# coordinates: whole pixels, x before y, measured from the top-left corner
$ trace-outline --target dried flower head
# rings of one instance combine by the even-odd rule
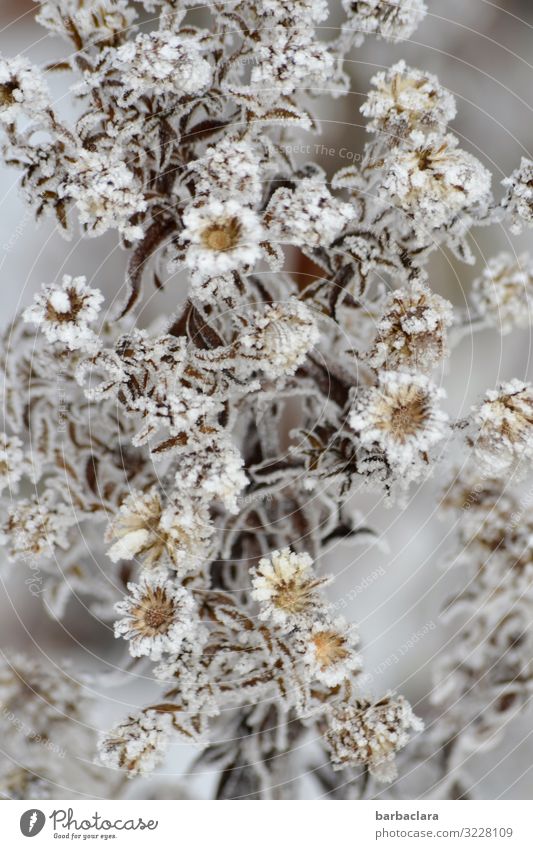
[[[352,206],[333,197],[324,181],[313,177],[302,179],[293,189],[281,188],[274,193],[265,214],[265,222],[270,238],[277,242],[301,245],[309,248],[329,245],[342,231],[354,216],[354,210]]]
[[[360,671],[362,667],[361,657],[354,651],[359,641],[357,628],[347,623],[340,617],[332,622],[326,619],[320,619],[314,623],[309,631],[304,631],[299,638],[301,649],[304,653],[304,661],[309,668],[313,678],[329,687],[335,687],[354,673]]]
[[[98,747],[102,762],[110,768],[124,770],[130,779],[140,775],[145,775],[151,773],[164,757],[170,742],[170,733],[172,729],[172,717],[169,713],[146,710],[125,719],[106,734],[101,737]]]
[[[415,130],[430,131],[439,130],[443,131],[456,114],[455,98],[448,90],[443,88],[435,76],[426,72],[408,67],[402,59],[387,71],[376,74],[371,81],[373,88],[361,109],[362,114],[369,119],[366,130],[387,135],[387,143],[394,144]]]
[[[183,638],[191,629],[191,624],[195,611],[195,604],[191,595],[175,581],[167,579],[162,575],[145,575],[139,584],[129,583],[128,588],[130,595],[116,605],[115,610],[124,617],[114,623],[115,638],[122,637],[129,641],[129,651],[135,657],[146,655],[157,661],[163,653],[178,652]]]
[[[450,134],[445,136],[434,134],[427,136],[417,131],[410,136],[409,144],[390,152],[385,160],[383,177],[380,189],[383,197],[389,199],[408,216],[414,218],[426,232],[452,225],[458,216],[470,214],[476,207],[485,208],[490,200],[491,175],[475,157],[457,147],[457,139]]]
[[[502,252],[488,262],[481,275],[474,281],[472,289],[472,302],[479,314],[491,325],[498,328],[502,334],[508,334],[515,328],[529,327],[533,322],[533,261],[528,253],[524,253],[517,257],[507,252]]]
[[[0,58],[0,122],[12,124],[22,117],[36,119],[43,115],[50,106],[50,96],[42,74],[23,57],[19,56],[12,59]]]
[[[453,316],[452,305],[423,284],[415,283],[408,288],[398,289],[389,295],[384,305],[383,313],[377,324],[376,338],[368,356],[369,363],[375,368],[383,367],[392,370],[430,371],[447,354],[446,339],[447,327],[451,325]]]
[[[507,383],[503,383],[495,390],[489,390],[480,406],[474,409],[473,420],[474,431],[473,445],[476,456],[488,470],[495,474],[502,475],[520,466],[523,473],[533,458],[533,390],[530,385],[516,379]]]
[[[369,449],[381,449],[391,467],[403,476],[415,477],[422,473],[427,460],[427,453],[446,436],[447,415],[437,406],[439,401],[445,394],[422,375],[399,372],[381,372],[377,387],[357,391],[349,418],[350,426],[355,430],[362,445]]]
[[[267,305],[263,312],[254,313],[249,327],[239,336],[236,350],[253,369],[261,369],[268,377],[273,379],[286,375],[292,375],[304,361],[308,353],[319,340],[320,335],[314,315],[306,305],[295,298],[290,298],[286,302]]]
[[[276,624],[291,626],[307,621],[311,615],[315,616],[323,608],[323,603],[317,591],[329,582],[330,578],[316,578],[312,571],[312,558],[306,553],[298,554],[287,548],[280,551],[274,551],[267,557],[260,560],[258,566],[251,571],[253,589],[251,594],[261,607],[260,618],[265,620],[272,619]]]
[[[199,202],[191,203],[183,213],[184,228],[181,235],[181,242],[185,249],[185,263],[194,275],[203,278],[224,274],[239,269],[244,271],[252,269],[262,253],[260,245],[263,235],[260,219],[252,209],[244,206],[236,200],[221,201],[216,198],[203,203]]]
[[[104,299],[101,292],[86,285],[86,278],[64,275],[61,284],[55,285],[43,284],[41,292],[35,296],[33,304],[23,314],[24,320],[40,326],[50,342],[60,342],[72,350],[78,349],[89,350],[99,347],[99,339],[89,325],[97,319],[101,304]]]
[[[325,739],[330,751],[334,768],[339,769],[349,765],[361,765],[367,768],[372,776],[381,782],[390,782],[397,776],[395,756],[410,740],[410,731],[420,732],[424,724],[415,716],[409,703],[402,696],[396,697],[390,694],[375,702],[360,700],[352,704],[342,704],[331,709]]]
[[[110,524],[106,533],[107,542],[115,540],[107,555],[114,561],[139,557],[146,568],[168,566],[183,574],[195,569],[206,554],[206,547],[212,532],[207,514],[204,509],[191,499],[177,497],[165,506],[157,488],[153,487],[146,493],[132,492],[123,503],[117,516]]]
[[[533,162],[523,156],[519,167],[507,178],[502,181],[502,185],[508,190],[502,201],[502,206],[506,212],[511,222],[511,231],[516,234],[520,234],[525,227],[533,227]]]
[[[366,35],[374,34],[387,40],[395,42],[408,39],[414,32],[426,14],[427,8],[424,0],[343,0],[343,5],[348,16],[347,30],[354,33],[354,43],[358,46],[362,44]]]

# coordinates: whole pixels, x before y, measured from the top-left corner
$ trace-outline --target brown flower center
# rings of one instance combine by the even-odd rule
[[[175,608],[174,602],[169,598],[163,588],[158,587],[154,590],[149,590],[141,602],[133,611],[133,616],[136,622],[136,627],[140,634],[144,636],[157,636],[155,635],[166,633],[174,620]]]
[[[313,634],[312,641],[315,647],[317,661],[322,669],[324,669],[347,658],[349,653],[346,647],[346,643],[343,636],[333,631],[321,631]]]
[[[10,81],[0,85],[0,106],[4,106],[7,107],[14,104],[15,100],[13,93],[18,87],[17,81]]]
[[[201,235],[201,239],[204,246],[210,250],[217,252],[225,252],[235,248],[239,241],[241,234],[241,226],[239,221],[235,216],[229,219],[216,222],[207,226],[203,231]]]
[[[421,394],[417,394],[414,398],[406,400],[404,403],[399,403],[391,410],[390,419],[390,430],[396,439],[401,441],[406,438],[415,434],[419,431],[426,420],[428,415],[427,404],[425,396]]]

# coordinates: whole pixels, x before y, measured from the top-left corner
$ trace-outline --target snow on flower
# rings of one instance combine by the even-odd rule
[[[386,299],[382,315],[377,324],[375,341],[368,355],[368,361],[375,368],[383,367],[390,370],[429,371],[446,355],[446,329],[452,324],[453,312],[451,304],[421,283],[415,283],[410,288],[394,290]]]
[[[472,424],[474,429],[473,446],[476,456],[489,471],[502,476],[521,464],[523,473],[533,458],[533,389],[531,385],[516,379],[502,384],[495,390],[487,391],[485,399],[477,408],[473,408]]]
[[[194,570],[206,554],[207,546],[212,532],[207,512],[193,500],[178,495],[165,506],[156,487],[146,493],[132,492],[123,503],[118,514],[108,527],[105,538],[109,542],[114,541],[107,555],[114,561],[139,557],[146,568],[150,569],[161,566],[169,566],[181,574]]]
[[[261,369],[270,378],[293,374],[319,339],[320,335],[315,318],[309,308],[303,303],[293,298],[286,302],[267,306],[264,312],[258,313],[252,317],[251,328],[240,336],[237,349],[245,359],[250,361],[253,366]]]
[[[122,637],[128,641],[130,653],[135,657],[146,655],[157,661],[163,653],[177,653],[186,634],[191,632],[191,624],[196,608],[194,600],[190,593],[174,581],[167,579],[161,575],[146,575],[141,578],[140,583],[128,583],[129,596],[115,606],[116,613],[124,617],[115,622],[114,630],[116,639]]]
[[[191,203],[183,212],[183,229],[180,240],[185,249],[185,263],[194,275],[203,278],[222,275],[237,269],[251,270],[262,254],[260,244],[263,238],[263,229],[257,213],[252,209],[244,206],[237,200],[225,200],[211,199],[207,201]]]
[[[274,551],[267,557],[261,559],[257,567],[252,570],[252,598],[258,602],[260,607],[260,618],[265,620],[269,619],[281,626],[291,626],[304,623],[323,608],[323,602],[317,591],[322,588],[329,582],[330,578],[317,578],[312,571],[312,558],[306,553],[298,554],[286,548],[279,551]]]
[[[360,671],[362,666],[361,657],[353,650],[359,641],[357,628],[353,625],[349,625],[340,617],[332,622],[325,619],[320,619],[313,624],[309,631],[304,631],[299,639],[304,656],[304,662],[309,668],[314,678],[329,687],[335,687],[354,673]]]
[[[511,233],[520,234],[525,227],[529,228],[533,226],[533,163],[530,159],[523,157],[519,167],[507,178],[502,181],[502,185],[508,190],[502,201],[502,205],[511,223]]]
[[[212,71],[208,61],[202,57],[199,48],[192,39],[187,40],[172,32],[159,30],[148,34],[142,33],[138,34],[135,40],[123,45],[117,50],[114,65],[120,72],[127,93],[122,100],[127,103],[132,99],[152,92],[158,95],[164,94],[193,95],[205,91],[211,83]]]
[[[352,704],[342,704],[331,709],[325,739],[330,751],[334,768],[339,769],[349,765],[361,765],[367,767],[376,780],[386,783],[393,781],[397,774],[395,755],[409,743],[411,731],[418,732],[423,729],[423,723],[415,716],[409,703],[402,697],[388,695],[378,701],[360,700]]]
[[[417,476],[423,471],[426,453],[436,446],[447,434],[447,417],[437,404],[444,395],[444,391],[438,388],[422,375],[399,372],[381,372],[377,387],[361,390],[356,393],[349,419],[350,425],[357,434],[362,445],[367,448],[378,448],[383,451],[391,467],[402,475]]]
[[[124,770],[129,779],[142,775],[148,775],[163,760],[169,746],[172,727],[172,718],[169,713],[148,710],[129,716],[100,738],[98,747],[102,763],[110,768]]]
[[[293,188],[280,188],[274,194],[265,213],[265,223],[271,238],[277,242],[301,245],[312,247],[327,246],[338,236],[354,216],[354,210],[352,205],[334,198],[323,180],[313,177],[303,179]]]
[[[387,71],[380,72],[371,79],[373,87],[360,111],[369,121],[367,125],[368,131],[383,133],[391,137],[386,140],[393,144],[414,130],[422,130],[426,132],[437,129],[444,130],[446,126],[456,115],[455,97],[449,91],[441,86],[435,76],[426,72],[408,67],[402,59]]]
[[[89,325],[97,319],[101,304],[104,299],[101,292],[86,285],[86,278],[64,275],[61,284],[44,284],[40,293],[35,296],[33,304],[23,313],[24,320],[41,327],[50,343],[59,342],[65,345],[71,350],[81,349],[90,350],[98,347],[99,339]]]
[[[344,8],[348,16],[348,21],[345,26],[347,31],[354,34],[354,43],[358,46],[362,44],[366,35],[375,34],[389,41],[402,41],[410,38],[428,11],[424,0],[342,0]]]
[[[502,252],[488,262],[482,273],[474,282],[472,288],[472,303],[481,316],[491,325],[498,328],[503,335],[509,333],[515,328],[527,328],[533,323],[533,261],[528,253],[524,253],[517,257],[507,252]]]
[[[383,198],[389,199],[407,215],[416,219],[426,232],[453,224],[457,217],[469,213],[476,207],[486,207],[490,200],[491,175],[475,157],[457,147],[457,139],[450,134],[445,136],[434,134],[427,136],[417,131],[410,136],[409,144],[404,148],[395,148],[385,160],[383,177],[380,188]]]
[[[27,61],[23,56],[10,59],[0,57],[0,122],[11,124],[21,117],[30,118],[36,118],[46,112],[50,105],[50,96],[42,74]]]

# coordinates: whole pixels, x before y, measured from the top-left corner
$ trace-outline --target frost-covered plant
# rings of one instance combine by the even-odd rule
[[[474,740],[498,730],[505,713],[524,704],[526,690],[511,677],[519,661],[527,609],[514,603],[525,591],[531,535],[509,532],[503,514],[498,532],[485,521],[502,476],[519,467],[526,474],[533,457],[533,396],[531,387],[516,380],[488,391],[466,420],[455,421],[442,408],[444,394],[434,373],[449,351],[448,330],[465,328],[465,318],[430,287],[430,260],[437,247],[447,247],[462,261],[472,261],[466,240],[472,227],[506,219],[513,228],[532,223],[531,164],[526,161],[506,182],[507,194],[499,204],[492,198],[490,173],[447,129],[456,112],[454,96],[430,73],[399,63],[375,76],[362,110],[370,135],[360,167],[343,168],[330,182],[315,163],[295,164],[286,142],[318,127],[311,101],[325,91],[338,95],[349,85],[342,67],[346,52],[370,35],[394,42],[409,38],[427,11],[423,0],[342,0],[347,20],[328,42],[319,33],[331,5],[324,0],[237,0],[209,4],[202,28],[186,0],[40,0],[37,21],[69,42],[74,52],[54,68],[76,73],[77,118],[69,125],[55,110],[43,72],[23,58],[0,59],[0,107],[5,161],[20,168],[24,195],[37,216],[54,215],[60,232],[94,238],[114,230],[128,260],[124,286],[105,310],[101,291],[81,275],[48,282],[6,331],[2,352],[4,418],[0,462],[3,499],[2,538],[10,560],[39,567],[43,602],[53,617],[61,619],[73,594],[127,647],[131,669],[143,671],[151,660],[160,695],[119,720],[97,745],[105,768],[95,772],[97,795],[118,793],[116,770],[132,778],[152,772],[175,740],[199,746],[193,769],[217,769],[216,798],[299,795],[295,763],[304,741],[314,741],[314,754],[304,766],[326,791],[350,797],[368,795],[397,776],[396,757],[416,761],[430,740],[448,751],[461,730],[451,708],[449,726],[436,741],[402,695],[370,692],[355,626],[333,614],[320,559],[330,539],[369,533],[351,498],[362,482],[392,499],[432,473],[447,455],[474,454],[494,482],[472,510],[481,526],[461,528],[488,602],[468,623],[457,657],[447,656],[438,668],[434,702],[477,688],[471,730]],[[530,261],[495,258],[474,286],[472,302],[478,322],[508,328],[529,323]],[[20,768],[1,772],[4,795],[65,795],[43,747],[26,747]],[[63,721],[87,709],[76,682],[63,683],[64,672],[46,678],[27,660],[19,663],[39,680],[33,696],[59,708]],[[158,288],[172,287],[175,311],[141,327],[144,279],[151,273]],[[5,704],[16,702],[48,737],[57,720],[17,694],[11,666],[0,679]],[[290,275],[287,256],[304,255],[322,270],[302,283]],[[491,615],[485,652],[472,658],[468,652]],[[481,697],[493,706],[480,723],[474,713]],[[447,757],[435,768],[444,785],[450,777]],[[473,588],[451,606],[478,604]],[[491,535],[505,542],[493,563],[482,554],[499,548]],[[500,591],[499,569],[513,577]],[[97,751],[91,735],[82,735],[84,747]]]

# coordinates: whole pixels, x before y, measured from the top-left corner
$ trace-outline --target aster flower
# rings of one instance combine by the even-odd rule
[[[185,249],[184,260],[195,276],[202,278],[225,274],[237,269],[250,270],[261,256],[262,252],[260,244],[263,238],[262,226],[256,213],[236,200],[222,201],[215,199],[204,202],[191,203],[183,212],[183,229],[180,240]]]
[[[309,248],[329,245],[342,231],[354,216],[354,209],[351,204],[339,200],[333,197],[323,180],[314,177],[301,180],[294,189],[280,188],[273,195],[265,214],[265,223],[270,237],[277,242],[301,245]]]
[[[317,591],[327,585],[331,579],[327,577],[321,578],[315,577],[312,571],[312,559],[307,553],[297,554],[288,548],[278,551],[273,551],[269,556],[260,560],[258,566],[251,570],[253,588],[251,595],[260,605],[260,619],[270,619],[278,625],[291,627],[306,622],[310,616],[314,616],[323,609],[323,603]]]
[[[355,672],[360,671],[362,663],[361,658],[354,650],[359,641],[357,629],[354,625],[348,625],[341,616],[332,622],[324,618],[314,622],[310,629],[302,632],[298,639],[298,643],[304,655],[304,662],[308,667],[313,678],[329,687],[335,687]]]
[[[249,328],[239,338],[236,351],[255,368],[259,368],[270,378],[274,379],[283,375],[293,374],[304,361],[311,348],[318,342],[320,335],[314,315],[306,305],[293,297],[283,303],[268,305],[263,312],[254,314]]]
[[[457,147],[457,139],[451,135],[442,136],[437,134],[427,136],[417,131],[411,135],[409,145],[404,148],[395,148],[384,161],[384,172],[380,188],[382,196],[398,206],[406,215],[414,218],[427,231],[451,225],[459,215],[471,213],[474,208],[487,206],[490,200],[491,175],[475,157]]]
[[[502,384],[495,390],[489,390],[480,406],[474,409],[472,421],[474,429],[473,446],[476,456],[489,471],[502,476],[520,465],[527,466],[533,458],[533,390],[531,385],[516,379]]]
[[[104,299],[101,292],[86,285],[86,278],[64,275],[61,284],[51,285],[43,284],[41,292],[35,296],[33,304],[23,314],[24,320],[40,326],[50,342],[60,342],[72,350],[80,349],[89,350],[98,347],[99,341],[95,333],[89,326],[98,316],[100,306]]]
[[[502,201],[502,206],[511,222],[511,231],[516,234],[520,234],[525,227],[529,228],[533,226],[533,163],[530,159],[522,157],[520,165],[510,176],[502,181],[502,185],[508,190]]]
[[[260,0],[257,4],[258,12],[266,17],[275,19],[279,21],[287,21],[303,23],[307,23],[311,21],[319,23],[327,19],[329,12],[327,0],[297,0],[289,5],[283,0]]]
[[[157,488],[154,487],[145,493],[133,491],[124,501],[117,516],[110,524],[106,533],[106,541],[115,541],[107,553],[113,562],[123,559],[140,558],[145,568],[151,569],[166,565],[170,566],[180,573],[186,573],[196,568],[203,560],[212,531],[207,512],[191,499],[176,495],[165,507]]]
[[[374,34],[389,41],[397,42],[410,38],[427,13],[427,7],[424,0],[343,0],[343,6],[348,16],[348,23],[344,26],[347,32],[354,33],[354,43],[358,46],[362,44],[366,35]]]
[[[472,288],[472,301],[479,314],[491,325],[498,328],[502,335],[508,334],[515,328],[525,328],[531,326],[533,319],[533,261],[529,254],[525,253],[517,257],[505,251],[488,261],[481,275],[474,282]]]
[[[366,767],[374,778],[381,782],[390,782],[397,776],[395,756],[410,740],[410,731],[420,732],[424,724],[415,716],[409,703],[401,696],[395,697],[390,694],[375,703],[362,699],[352,704],[342,704],[331,709],[328,718],[328,726],[325,736],[326,743],[331,752],[332,764],[336,770],[349,765],[360,765]]]
[[[368,355],[368,361],[375,368],[383,367],[392,370],[430,371],[446,354],[446,331],[453,321],[453,309],[451,304],[421,283],[415,283],[408,288],[395,290],[388,297],[385,302],[382,315],[377,324],[375,341]]]
[[[98,747],[102,763],[111,768],[125,770],[129,778],[149,774],[164,758],[170,743],[170,733],[172,729],[172,717],[169,713],[146,710],[126,718],[100,739]]]
[[[349,424],[357,433],[362,445],[367,448],[378,448],[383,451],[391,467],[401,475],[417,476],[422,470],[426,453],[446,436],[447,415],[436,406],[445,394],[422,375],[399,372],[381,372],[377,387],[362,390],[355,395],[353,407],[349,417]]]
[[[144,575],[139,584],[128,583],[129,596],[115,606],[116,612],[124,617],[115,622],[114,630],[116,639],[121,637],[129,641],[129,649],[132,656],[137,657],[146,655],[157,661],[163,653],[177,653],[184,637],[193,627],[192,622],[195,610],[195,604],[191,595],[182,587],[161,575]]]
[[[23,57],[19,56],[11,59],[0,58],[0,122],[12,125],[18,118],[25,117],[35,118],[44,114],[50,105],[50,95],[41,73]]]
[[[368,119],[367,130],[386,134],[391,138],[386,140],[393,144],[412,131],[419,129],[427,132],[436,129],[443,130],[456,114],[455,97],[440,85],[438,79],[432,74],[408,67],[402,59],[387,71],[376,74],[371,80],[373,87],[360,112]]]

